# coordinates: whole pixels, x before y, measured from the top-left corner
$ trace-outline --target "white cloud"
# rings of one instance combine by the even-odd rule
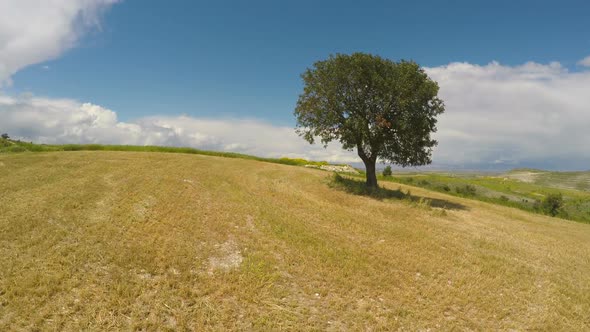
[[[336,162],[353,162],[358,160],[354,153],[341,150],[335,143],[326,149],[317,145],[312,146],[296,135],[292,127],[278,126],[257,120],[215,119],[196,118],[187,116],[156,116],[142,118],[132,122],[119,122],[116,113],[100,106],[88,103],[81,103],[68,99],[52,99],[29,96],[14,97],[0,96],[0,132],[7,132],[13,137],[43,143],[86,143],[146,145],[184,146],[210,150],[237,152],[267,157],[293,157]]]
[[[439,83],[441,96],[445,101],[447,111],[439,118],[438,131],[435,136],[440,142],[433,155],[434,167],[503,168],[526,166],[565,169],[590,169],[590,93],[590,71],[570,72],[558,63],[543,64],[529,63],[519,66],[505,66],[493,62],[484,66],[462,63],[426,69],[429,75]],[[156,116],[141,118],[131,122],[120,122],[115,112],[99,106],[67,99],[54,99],[29,96],[12,97],[0,95],[0,132],[7,132],[12,136],[43,143],[88,143],[187,146],[210,150],[231,151],[270,157],[288,156],[336,162],[359,162],[355,153],[341,150],[337,143],[326,149],[317,145],[311,146],[295,134],[293,127],[273,125],[260,120],[210,119],[185,116]]]
[[[590,67],[590,56],[588,56],[578,62],[578,65],[586,67]]]
[[[27,66],[56,58],[75,44],[86,30],[98,26],[101,13],[119,0],[1,0],[0,5],[0,86],[11,83],[10,79],[13,74]]]
[[[434,154],[434,160],[440,163],[463,166],[502,165],[506,167],[522,165],[567,169],[578,168],[590,169],[590,93],[590,71],[570,72],[558,63],[552,63],[545,65],[531,62],[520,66],[505,66],[493,62],[484,66],[462,63],[454,63],[444,66],[426,69],[428,74],[439,83],[441,96],[446,104],[446,113],[440,116],[438,137],[439,145]]]

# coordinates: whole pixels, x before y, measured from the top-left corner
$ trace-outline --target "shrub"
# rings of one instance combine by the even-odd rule
[[[13,145],[15,146],[8,147],[7,150],[9,152],[25,152],[28,150],[25,147],[17,145]]]
[[[542,212],[549,215],[554,216],[558,215],[563,205],[563,197],[561,193],[551,193],[546,196],[540,203],[540,208]]]
[[[382,173],[384,177],[388,177],[392,176],[392,172],[391,165],[390,167],[389,165],[385,167]]]
[[[505,202],[509,201],[509,198],[507,196],[503,195],[502,195],[498,198],[502,201]]]
[[[294,165],[299,166],[310,165],[317,166],[328,165],[330,164],[326,161],[310,161],[305,159],[299,158],[293,158],[283,157],[277,160],[277,162],[281,164]]]
[[[440,187],[443,191],[444,191],[448,192],[452,189],[446,184],[445,184]]]
[[[474,196],[476,193],[476,189],[473,185],[467,184],[463,186],[459,186],[455,188],[455,191],[459,194],[466,196]]]
[[[429,186],[430,184],[431,183],[426,180],[421,180],[417,183],[421,186]]]
[[[3,133],[1,136],[2,139],[8,140],[10,138],[8,134],[7,133]]]

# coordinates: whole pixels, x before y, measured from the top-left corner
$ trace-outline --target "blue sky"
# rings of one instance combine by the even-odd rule
[[[300,73],[314,62],[334,53],[370,52],[394,59],[412,59],[425,66],[437,66],[457,61],[484,64],[494,60],[510,65],[533,61],[544,63],[555,60],[574,68],[577,61],[590,54],[589,1],[564,2],[518,1],[372,1],[218,1],[125,1],[116,5],[103,16],[102,30],[88,34],[77,48],[69,51],[56,60],[45,62],[51,70],[44,70],[39,66],[32,66],[14,76],[14,91],[33,91],[37,94],[55,97],[67,97],[98,102],[103,106],[116,110],[122,120],[148,115],[185,113],[189,115],[210,117],[225,116],[255,117],[286,125],[293,124],[292,110],[301,88]]]
[[[499,72],[511,71],[511,82],[522,81],[523,70],[539,84],[544,80],[560,83],[565,90],[578,73],[587,73],[580,61],[590,55],[590,1],[340,1],[151,1],[90,0],[92,7],[82,2],[65,14],[55,15],[55,19],[70,23],[74,41],[55,51],[40,52],[33,60],[15,65],[9,76],[11,83],[0,86],[0,92],[17,99],[24,93],[48,100],[64,99],[96,105],[116,113],[117,122],[138,123],[149,117],[166,118],[184,116],[193,119],[229,121],[233,119],[252,120],[279,127],[294,127],[293,109],[302,85],[299,75],[314,62],[334,53],[370,52],[392,59],[413,59],[426,68],[447,68],[445,73],[437,72],[442,79],[452,73],[457,76],[448,86],[453,87],[464,74],[448,69],[449,64],[464,63],[473,67],[459,69],[471,72],[494,71],[487,76],[500,86]],[[568,157],[536,153],[534,158],[519,160],[520,147],[494,145],[492,149],[484,147],[484,154],[494,149],[496,155],[473,161],[473,165],[495,163],[507,159],[505,166],[531,164]],[[466,105],[456,95],[472,91],[446,89],[451,104],[447,103],[447,114]],[[39,7],[35,0],[8,0],[4,9],[17,11],[17,4],[30,3]],[[550,78],[536,77],[551,69],[551,62],[558,62],[560,67],[553,71]],[[455,166],[467,167],[469,157],[464,156]],[[568,105],[561,98],[548,113],[561,109],[558,104]],[[448,155],[442,164],[453,164],[454,157]],[[18,15],[24,15],[22,25],[28,13],[20,7]],[[547,167],[564,168],[563,161]],[[252,151],[261,154],[275,154],[279,152]],[[488,67],[492,61],[498,61],[497,67]],[[586,158],[575,167],[585,167]],[[4,27],[7,35],[16,30]],[[535,62],[539,67],[522,67]],[[31,136],[46,141],[44,135]],[[561,82],[565,74],[570,81]],[[0,23],[0,44],[3,31]],[[525,107],[535,107],[533,101]],[[42,15],[43,20],[54,16]]]

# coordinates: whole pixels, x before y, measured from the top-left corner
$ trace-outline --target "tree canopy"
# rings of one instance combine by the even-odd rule
[[[430,137],[436,130],[436,116],[444,112],[444,102],[437,97],[439,89],[438,84],[428,77],[424,70],[417,63],[410,61],[395,62],[375,55],[360,53],[355,53],[350,55],[338,54],[317,62],[303,73],[304,89],[298,100],[295,112],[297,120],[297,133],[313,144],[318,137],[324,145],[335,140],[339,141],[344,149],[351,150],[356,149],[367,170],[367,186],[377,187],[375,171],[376,159],[403,166],[414,166],[430,164],[432,149],[438,142]]]

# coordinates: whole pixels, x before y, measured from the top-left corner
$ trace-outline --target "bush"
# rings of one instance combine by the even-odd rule
[[[563,197],[561,193],[551,193],[546,196],[540,203],[540,208],[542,212],[549,215],[554,216],[558,215],[563,205]]]
[[[455,190],[458,194],[466,196],[474,196],[476,193],[476,189],[473,185],[467,184],[463,186],[456,187]]]
[[[13,145],[15,146],[8,147],[6,151],[9,152],[25,152],[28,150],[25,147],[17,145]]]
[[[426,180],[421,180],[417,183],[421,186],[429,186],[430,184],[431,183]]]
[[[440,187],[443,191],[448,192],[452,189],[446,184],[445,184]]]
[[[2,139],[8,140],[10,138],[8,134],[7,133],[3,133],[1,136]]]
[[[507,196],[503,195],[502,194],[499,198],[500,200],[504,202],[508,202],[509,200],[509,198]]]
[[[392,172],[391,165],[390,167],[389,165],[385,167],[382,173],[384,177],[388,177],[392,176]]]
[[[329,163],[325,161],[310,161],[305,159],[299,158],[293,158],[283,157],[277,160],[277,162],[281,164],[300,166],[310,165],[317,166],[329,165]]]

